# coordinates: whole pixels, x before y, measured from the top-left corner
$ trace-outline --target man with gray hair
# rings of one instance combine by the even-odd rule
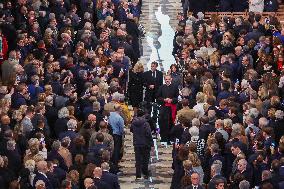
[[[247,137],[250,133],[251,132],[255,133],[256,134],[261,130],[256,126],[254,124],[254,118],[252,116],[254,115],[248,115],[245,119],[245,124],[246,122],[247,126],[245,130],[245,133]]]
[[[69,137],[73,143],[74,139],[79,135],[76,133],[77,125],[77,121],[74,119],[70,119],[67,123],[67,128],[68,130],[59,134],[59,140],[61,140],[66,137]]]
[[[278,110],[275,112],[275,116],[276,120],[273,124],[274,131],[275,135],[275,142],[278,144],[280,140],[280,139],[284,134],[284,112],[282,110]]]
[[[239,184],[239,189],[250,189],[250,183],[246,180],[242,180]]]
[[[224,130],[224,121],[220,119],[216,120],[215,124],[216,132],[218,132],[222,134],[223,137],[227,142],[229,138],[228,132],[227,134],[227,131]]]
[[[120,187],[117,175],[114,174],[109,172],[110,168],[109,164],[106,162],[105,162],[101,164],[102,173],[101,180],[108,184],[111,187],[109,188],[116,189],[120,189]]]
[[[209,183],[208,184],[208,189],[215,189],[216,181],[222,179],[226,184],[226,178],[221,175],[222,169],[222,162],[219,160],[215,160],[211,166],[211,179]]]
[[[59,151],[61,147],[61,142],[59,140],[55,140],[57,141],[54,141],[52,145],[51,150],[48,154],[47,157],[47,161],[52,161],[57,160],[58,162],[58,166],[67,172],[68,168],[63,158],[59,153]]]
[[[37,172],[35,178],[34,176],[33,185],[35,187],[37,182],[41,180],[42,181],[44,182],[46,188],[49,189],[53,189],[53,187],[51,183],[46,174],[47,174],[48,170],[47,162],[45,161],[40,161],[36,164],[37,170]]]
[[[110,112],[109,119],[109,123],[113,131],[114,147],[113,158],[114,170],[117,174],[118,173],[120,172],[118,168],[118,162],[120,158],[120,151],[122,147],[123,143],[122,136],[123,138],[124,132],[124,120],[120,114],[121,108],[122,107],[118,104],[115,104],[114,107],[115,111],[114,112]]]
[[[269,122],[266,117],[261,117],[259,120],[259,127],[260,129],[264,128],[268,126]]]
[[[98,188],[102,188],[106,189],[111,187],[110,186],[109,183],[104,182],[102,179],[102,168],[98,167],[96,167],[93,171],[94,179],[93,177],[94,185]]]
[[[8,163],[8,168],[14,172],[14,173],[18,173],[16,172],[20,171],[21,166],[18,165],[21,165],[21,156],[18,150],[17,148],[16,150],[16,144],[15,140],[12,139],[8,140],[6,146],[7,150],[5,150],[4,155],[8,158],[9,162]]]

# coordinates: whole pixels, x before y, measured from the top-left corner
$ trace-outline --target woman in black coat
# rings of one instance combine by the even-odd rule
[[[129,82],[128,87],[129,99],[132,106],[136,109],[143,100],[143,75],[144,69],[143,64],[138,62],[138,63],[135,64],[134,68],[130,71],[129,76]]]

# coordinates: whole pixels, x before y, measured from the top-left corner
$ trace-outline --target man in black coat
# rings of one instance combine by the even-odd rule
[[[134,118],[132,122],[130,130],[133,134],[133,144],[135,153],[136,169],[136,179],[140,179],[141,177],[141,169],[146,179],[149,177],[148,165],[149,163],[151,147],[153,147],[153,142],[150,125],[147,121],[144,116],[144,112],[142,109],[138,109],[137,112],[137,117]]]
[[[35,178],[34,176],[33,184],[34,188],[35,186],[37,182],[37,181],[42,180],[44,182],[46,189],[53,189],[53,187],[51,183],[46,174],[47,174],[48,169],[47,164],[47,162],[45,161],[39,161],[37,164],[37,172]]]
[[[208,184],[208,189],[215,189],[216,187],[216,181],[220,180],[220,179],[224,181],[225,182],[226,182],[226,178],[221,175],[222,169],[222,162],[218,160],[216,160],[211,166],[211,179],[209,183]]]
[[[149,114],[151,114],[152,110],[152,106],[153,108],[153,119],[155,123],[156,123],[158,111],[157,108],[158,107],[154,104],[151,104],[156,102],[156,94],[160,86],[162,86],[163,82],[163,74],[161,71],[157,70],[158,64],[157,62],[152,62],[151,65],[151,70],[144,72],[143,79],[144,77],[144,85],[146,89],[145,94],[144,101],[146,101],[146,109],[147,109]]]
[[[144,73],[144,77],[145,79],[144,84],[146,88],[145,97],[145,101],[150,103],[155,102],[156,98],[156,93],[158,90],[161,85],[162,87],[163,81],[163,74],[161,71],[157,70],[158,64],[157,62],[152,62],[151,65],[151,70],[148,71]]]
[[[117,175],[114,174],[109,172],[110,168],[109,164],[107,162],[103,162],[105,163],[102,163],[101,168],[102,168],[102,172],[101,181],[105,182],[106,183],[111,187],[109,188],[116,189],[120,189],[120,187]]]
[[[200,180],[200,175],[197,173],[195,172],[191,174],[191,182],[192,184],[185,188],[188,189],[205,189],[199,184]]]
[[[109,183],[104,182],[102,179],[102,169],[100,167],[96,167],[93,172],[94,177],[93,182],[94,180],[94,185],[95,185],[97,189],[113,189],[107,184]]]
[[[259,23],[254,22],[252,28],[253,26],[253,30],[251,32],[247,33],[245,37],[245,41],[247,42],[252,39],[256,42],[259,42],[260,35],[261,36],[265,35],[263,33],[259,31],[258,24]]]
[[[132,37],[132,42],[131,44],[135,54],[135,56],[133,60],[134,65],[140,57],[139,40],[139,31],[138,26],[135,22],[132,14],[129,14],[126,23],[126,30],[128,34]]]
[[[61,146],[61,145],[60,141],[54,141],[52,145],[52,148],[50,152],[48,153],[47,158],[48,161],[52,161],[57,160],[59,164],[58,164],[61,168],[65,170],[65,171],[69,169],[68,168],[63,158],[59,153],[60,152],[58,152]]]
[[[14,173],[18,173],[19,169],[20,171],[21,166],[20,166],[22,162],[21,161],[21,156],[18,150],[17,148],[16,150],[16,142],[13,140],[9,140],[7,143],[7,152],[5,154],[7,157],[9,161],[8,164],[8,168],[14,172]]]
[[[157,100],[160,105],[161,105],[159,115],[159,123],[161,139],[162,142],[169,142],[169,137],[170,131],[173,126],[175,121],[176,111],[176,105],[178,101],[178,99],[179,91],[177,86],[172,84],[172,78],[170,75],[166,75],[165,78],[165,84],[161,86],[160,87],[157,93]]]

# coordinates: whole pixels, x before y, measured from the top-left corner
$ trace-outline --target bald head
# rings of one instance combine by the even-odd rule
[[[37,164],[37,170],[40,172],[46,173],[48,169],[47,164],[47,162],[45,161],[39,161]]]
[[[100,167],[96,167],[93,172],[94,178],[101,178],[102,174],[102,169]]]

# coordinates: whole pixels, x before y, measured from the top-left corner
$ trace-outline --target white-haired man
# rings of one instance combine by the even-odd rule
[[[67,123],[67,131],[63,132],[59,134],[59,139],[61,140],[66,137],[69,137],[71,140],[72,141],[79,135],[76,133],[77,125],[77,121],[74,119],[70,119]]]

